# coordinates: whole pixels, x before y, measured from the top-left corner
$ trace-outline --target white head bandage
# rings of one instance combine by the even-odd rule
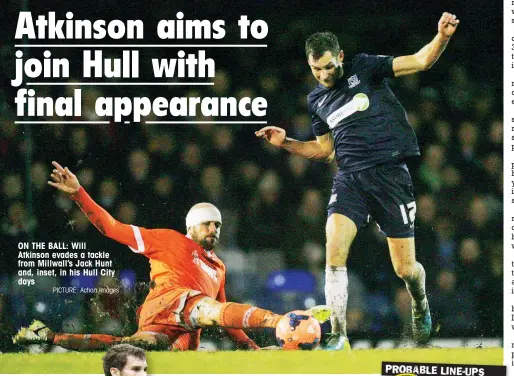
[[[213,204],[207,203],[198,203],[193,206],[189,211],[186,217],[186,229],[204,222],[208,222],[213,221],[222,223],[221,213]]]

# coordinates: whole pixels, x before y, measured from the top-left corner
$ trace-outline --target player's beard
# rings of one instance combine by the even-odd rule
[[[199,244],[206,250],[210,251],[214,249],[214,248],[218,242],[218,237],[215,235],[208,235],[203,238],[199,238],[195,235],[197,234],[192,234],[192,239]]]
[[[218,243],[218,238],[215,236],[217,235],[209,235],[211,236],[207,236],[202,240],[201,244],[204,249],[209,251],[213,250],[217,243]]]

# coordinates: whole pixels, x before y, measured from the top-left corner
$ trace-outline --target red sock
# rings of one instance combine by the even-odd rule
[[[249,305],[229,302],[231,303],[223,303],[220,314],[220,322],[221,326],[238,329],[249,328],[275,328],[278,322],[282,317],[282,316],[266,310]]]
[[[53,340],[53,344],[69,349],[76,350],[90,350],[105,349],[116,343],[121,341],[123,337],[118,337],[110,335],[102,334],[76,334],[56,333]]]

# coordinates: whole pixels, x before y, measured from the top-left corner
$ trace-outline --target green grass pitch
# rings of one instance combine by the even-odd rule
[[[433,349],[354,350],[350,353],[317,351],[231,351],[207,352],[147,352],[149,374],[206,373],[310,373],[318,374],[329,373],[369,373],[380,374],[382,361],[393,361],[468,364],[495,365],[503,365],[503,348],[483,349]],[[18,373],[33,374],[31,373],[103,374],[101,359],[104,353],[81,353],[74,352],[61,354],[0,354],[1,372],[5,374]]]

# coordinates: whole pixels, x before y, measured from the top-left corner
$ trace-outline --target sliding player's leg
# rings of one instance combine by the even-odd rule
[[[230,302],[222,303],[206,296],[198,296],[191,299],[186,303],[185,312],[187,312],[187,316],[186,320],[194,327],[203,327],[216,325],[229,328],[241,329],[250,328],[276,328],[278,321],[284,316],[268,310],[245,304]],[[328,306],[316,306],[307,311],[320,322],[326,321],[330,315],[331,312]]]
[[[69,349],[80,350],[91,349],[91,350],[108,348],[108,347],[121,341],[123,337],[101,334],[75,334],[55,333],[42,322],[38,320],[34,320],[28,327],[22,327],[13,338],[13,342],[21,345],[40,344],[52,344],[61,346]]]
[[[50,344],[60,346],[72,350],[103,350],[120,343],[127,343],[154,350],[163,349],[168,349],[171,344],[167,335],[156,332],[138,332],[131,336],[127,337],[123,337],[104,334],[86,334],[64,333],[55,333],[43,323],[38,320],[34,320],[30,326],[21,328],[13,338],[13,342],[21,345],[40,344]]]
[[[250,328],[275,328],[282,315],[276,314],[270,311],[246,304],[235,303],[231,302],[223,303],[209,297],[203,295],[192,298],[186,305],[185,310],[188,314],[187,318],[192,326],[197,328],[217,325],[222,327],[239,329]]]

